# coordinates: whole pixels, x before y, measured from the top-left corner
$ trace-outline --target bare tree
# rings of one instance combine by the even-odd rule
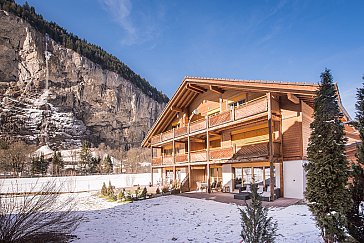
[[[37,185],[33,186],[29,192],[23,193],[18,184],[11,186],[7,193],[0,193],[0,242],[63,242],[70,239],[72,233],[78,226],[82,218],[82,214],[74,212],[76,202],[74,197],[61,197],[61,191],[62,187],[53,180],[45,183],[37,190]]]

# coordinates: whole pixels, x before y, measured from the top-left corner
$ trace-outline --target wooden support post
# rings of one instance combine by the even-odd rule
[[[173,164],[174,164],[173,167],[173,182],[177,181],[176,180],[176,167],[175,169],[176,158],[175,153],[176,155],[175,150],[176,150],[175,145],[175,128],[172,129],[173,133],[172,148]]]
[[[188,175],[189,173],[188,182],[189,191],[191,191],[192,186],[191,185],[191,161],[190,144],[190,120],[189,120],[187,129],[188,137],[187,143],[188,155]]]
[[[151,163],[152,161],[151,166],[151,184],[153,187],[153,146],[151,146]],[[121,167],[121,173],[122,171],[122,165]]]
[[[210,153],[209,135],[209,128],[207,125],[206,132],[206,151],[207,167],[206,165],[207,173],[207,190],[209,194],[211,191],[210,174],[210,156],[209,151]],[[206,122],[208,122],[208,116],[206,116]]]
[[[273,201],[274,199],[274,174],[273,155],[273,146],[272,121],[272,101],[271,103],[272,97],[270,91],[268,94],[267,92],[268,104],[268,124],[269,142],[269,155],[270,173],[270,183],[271,197]]]

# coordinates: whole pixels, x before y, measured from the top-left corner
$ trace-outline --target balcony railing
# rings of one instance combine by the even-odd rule
[[[173,134],[173,130],[169,130],[169,131],[162,133],[162,141],[166,141],[172,139],[174,135]]]
[[[179,137],[187,134],[187,127],[179,127],[181,128],[176,128],[175,131],[175,137]]]
[[[256,158],[262,159],[263,156],[268,160],[269,152],[269,142],[263,142],[263,143],[244,145],[236,148],[232,146],[224,148],[218,148],[210,149],[209,154],[210,160],[226,160],[241,161],[250,160]],[[152,158],[152,166],[169,165],[173,165],[175,160],[175,164],[182,163],[188,163],[188,154],[176,154],[175,157],[169,155],[162,157],[163,156]],[[207,149],[202,149],[204,150],[192,151],[190,154],[191,158],[191,162],[202,162],[207,161]],[[273,156],[280,156],[280,142],[273,142]]]
[[[209,151],[210,157],[210,159],[214,160],[217,159],[228,159],[232,157],[234,153],[234,148],[232,147],[228,147],[226,148],[221,148],[213,149]]]
[[[155,157],[153,158],[152,159],[152,164],[153,166],[157,166],[162,165],[162,157]]]
[[[162,160],[163,164],[164,165],[169,165],[174,163],[174,157],[173,156],[169,156],[167,157],[163,157],[163,162]]]
[[[201,119],[193,122],[191,122],[190,127],[190,133],[191,133],[198,131],[203,130],[207,128],[206,125],[206,121],[205,119]]]
[[[217,126],[218,125],[231,121],[231,115],[229,110],[228,112],[220,113],[220,114],[209,117],[209,127]]]
[[[175,159],[176,163],[183,163],[188,161],[188,154],[176,154],[176,155]]]
[[[207,159],[207,154],[206,150],[201,150],[197,151],[191,151],[190,155],[191,157],[191,162],[195,162],[206,161]]]
[[[268,111],[268,100],[266,96],[264,96],[248,102],[244,104],[237,108],[233,108],[232,110],[208,117],[207,121],[205,118],[204,118],[190,123],[190,127],[189,132],[187,127],[182,127],[170,130],[152,137],[151,140],[152,145],[167,141],[172,139],[186,135],[189,133],[193,133],[205,130],[207,127],[212,128],[218,126],[222,124],[228,124],[234,121],[245,118],[262,113]]]

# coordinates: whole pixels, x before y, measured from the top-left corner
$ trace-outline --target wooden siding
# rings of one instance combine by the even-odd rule
[[[197,169],[193,167],[191,169],[191,190],[196,190],[197,184],[196,186],[196,182],[205,182],[206,180],[206,169],[204,167]]]
[[[302,106],[302,132],[303,150],[303,156],[306,157],[307,157],[307,150],[310,134],[311,136],[311,130],[310,125],[313,120],[313,109],[304,102],[301,102]]]
[[[280,103],[281,107],[282,121],[282,139],[283,145],[282,143],[283,156],[284,160],[292,160],[301,159],[303,155],[302,146],[302,127],[301,108],[301,104],[295,104],[288,100],[288,98],[284,96],[285,97],[281,97],[281,101]]]

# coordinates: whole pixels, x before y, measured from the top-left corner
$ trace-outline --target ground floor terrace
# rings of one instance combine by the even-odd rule
[[[305,173],[303,167],[305,160],[298,160],[294,161],[285,161],[270,164],[266,161],[253,162],[215,163],[208,164],[206,163],[181,165],[175,166],[153,167],[153,174],[156,178],[152,179],[155,185],[161,186],[170,185],[176,182],[180,184],[183,191],[217,192],[238,193],[249,189],[252,183],[257,184],[260,192],[270,192],[274,187],[275,198],[283,197],[288,198],[304,199],[303,193],[305,189],[306,183]]]

